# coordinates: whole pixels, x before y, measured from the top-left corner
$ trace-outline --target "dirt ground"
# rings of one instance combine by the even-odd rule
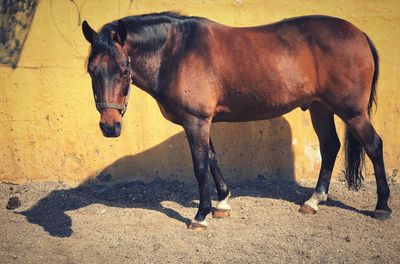
[[[230,204],[233,209],[230,218],[219,220],[208,217],[208,231],[196,232],[186,229],[190,217],[195,215],[197,203],[197,186],[158,179],[151,183],[132,182],[109,185],[94,183],[71,189],[60,183],[34,183],[23,185],[0,184],[0,263],[209,263],[400,263],[400,183],[390,182],[392,193],[390,204],[393,210],[392,218],[384,222],[373,219],[369,216],[375,205],[375,183],[367,183],[360,192],[349,191],[341,181],[332,184],[329,199],[316,215],[305,216],[298,213],[299,205],[308,198],[312,191],[312,183],[306,184],[261,178],[252,181],[231,184],[232,197]],[[14,210],[6,210],[7,201],[13,196],[19,196],[22,206]]]

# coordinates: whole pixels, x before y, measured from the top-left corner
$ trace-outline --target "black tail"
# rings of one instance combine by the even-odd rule
[[[373,105],[375,105],[375,109],[377,107],[376,88],[377,82],[379,75],[379,56],[377,51],[374,45],[369,37],[364,33],[366,37],[373,56],[375,66],[374,71],[372,82],[371,89],[370,97],[368,105],[368,113],[369,117],[371,114],[371,110]]]
[[[348,128],[346,129],[345,158],[346,159],[345,174],[346,180],[349,188],[352,189],[358,190],[361,186],[363,180],[362,171],[364,164],[365,151],[356,138],[352,134]],[[375,47],[369,37],[365,34],[366,37],[373,56],[375,67],[372,82],[369,102],[368,103],[368,114],[370,117],[373,104],[376,106],[376,86],[379,74],[379,58],[378,53]]]

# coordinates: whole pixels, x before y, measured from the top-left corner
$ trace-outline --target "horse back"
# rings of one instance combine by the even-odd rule
[[[272,118],[286,113],[299,106],[307,106],[314,101],[339,100],[349,94],[345,86],[351,85],[348,81],[351,77],[352,82],[360,83],[365,79],[357,75],[362,67],[366,75],[373,71],[373,63],[368,44],[363,33],[350,23],[341,19],[322,16],[307,16],[282,21],[264,26],[240,28],[229,27],[207,20],[202,20],[186,50],[177,73],[175,86],[183,102],[191,102],[186,108],[191,109],[194,114],[200,113],[206,116],[213,116],[214,121],[245,121]],[[355,87],[353,92],[359,94],[359,88]]]

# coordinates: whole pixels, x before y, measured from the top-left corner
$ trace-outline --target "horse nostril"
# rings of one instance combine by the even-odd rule
[[[112,127],[109,126],[105,124],[100,122],[99,125],[104,136],[107,137],[116,137],[120,136],[121,132],[121,126],[120,122],[114,122]]]
[[[108,126],[105,124],[100,122],[99,124],[100,128],[103,132],[108,132],[110,130]]]
[[[119,122],[115,122],[113,126],[114,132],[116,136],[119,136],[121,133],[121,123]]]

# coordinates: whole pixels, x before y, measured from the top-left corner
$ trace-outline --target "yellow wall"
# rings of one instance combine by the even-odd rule
[[[344,0],[339,1],[225,0],[205,1],[171,0],[167,1],[139,0],[111,1],[75,0],[76,6],[69,0],[42,0],[39,4],[17,68],[5,66],[0,67],[0,181],[19,183],[29,181],[59,180],[75,186],[104,170],[111,173],[115,180],[127,179],[148,181],[156,177],[194,181],[190,155],[186,140],[181,128],[164,120],[152,98],[137,88],[133,90],[121,137],[117,139],[108,139],[103,137],[98,127],[99,116],[94,107],[90,79],[85,70],[85,62],[90,46],[83,38],[78,21],[77,5],[82,20],[86,19],[95,29],[112,20],[128,15],[174,10],[189,15],[203,16],[231,26],[248,26],[268,23],[290,17],[311,14],[323,14],[340,17],[349,20],[368,34],[374,42],[381,56],[381,72],[378,89],[378,110],[373,119],[375,127],[384,140],[384,152],[388,175],[399,166],[400,150],[400,125],[398,121],[400,109],[400,76],[399,71],[400,53],[400,1]],[[298,179],[316,180],[320,162],[318,144],[309,119],[309,113],[296,110],[283,117],[267,121],[236,124],[218,124],[213,127],[213,139],[225,176],[235,179],[255,178],[257,174],[276,175]],[[340,174],[343,158],[341,153],[336,164],[335,176]],[[337,120],[342,134],[341,121]],[[371,165],[367,171],[371,175]]]

